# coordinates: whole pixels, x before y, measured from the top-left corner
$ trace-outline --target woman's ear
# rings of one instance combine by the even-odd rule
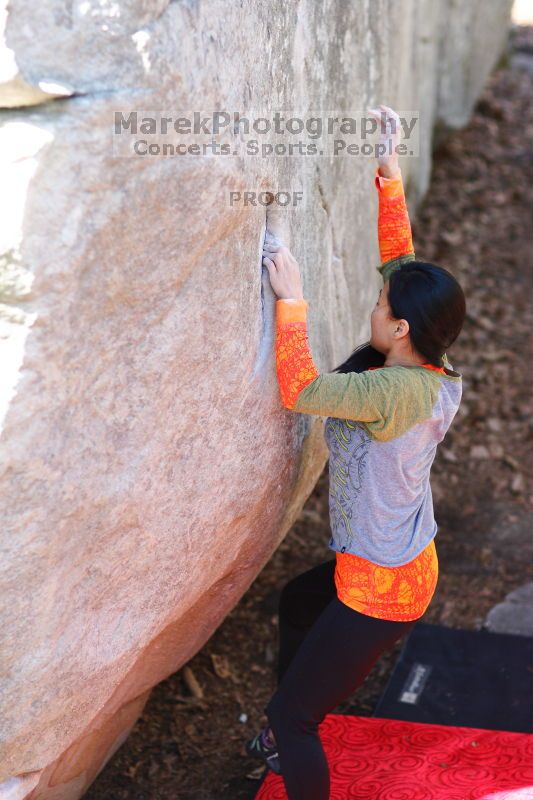
[[[398,334],[398,338],[401,338],[409,333],[409,325],[408,321],[404,319],[400,319],[395,322],[394,334]]]

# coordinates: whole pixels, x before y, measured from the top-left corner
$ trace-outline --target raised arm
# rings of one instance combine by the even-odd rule
[[[263,262],[268,270],[272,287],[278,298],[276,302],[276,368],[281,400],[284,407],[292,411],[364,422],[371,426],[376,436],[384,436],[397,425],[398,416],[397,407],[401,398],[413,409],[415,405],[409,400],[406,380],[411,381],[411,371],[395,366],[358,373],[320,373],[314,362],[309,345],[307,326],[308,303],[303,296],[302,281],[298,263],[287,247],[270,241],[263,243]]]
[[[403,262],[415,259],[411,228],[404,191],[401,169],[398,167],[394,177],[387,178],[381,175],[379,165],[375,172],[374,180],[378,195],[378,237],[381,265],[377,267],[382,276],[384,281],[388,280],[391,272]]]
[[[368,114],[376,123],[379,138],[377,156],[378,163],[374,178],[375,185],[378,192],[378,236],[381,264],[376,267],[386,282],[393,270],[399,267],[401,263],[415,259],[409,217],[405,197],[401,171],[398,162],[402,123],[398,113],[388,106],[381,104],[377,107],[367,109]]]
[[[308,304],[305,299],[292,300],[280,299],[276,301],[276,367],[281,400],[284,407],[296,412],[334,417],[369,423],[384,435],[395,423],[398,399],[405,393],[398,383],[408,371],[398,372],[393,366],[386,369],[356,373],[320,373],[313,360],[309,344],[307,328],[307,316]]]

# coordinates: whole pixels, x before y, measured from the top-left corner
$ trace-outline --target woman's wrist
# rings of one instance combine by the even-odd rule
[[[397,161],[396,161],[385,164],[379,164],[378,173],[379,171],[380,176],[386,179],[391,179],[397,177],[400,173],[400,169]]]

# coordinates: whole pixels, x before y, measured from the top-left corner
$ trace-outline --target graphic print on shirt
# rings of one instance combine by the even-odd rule
[[[371,437],[363,426],[354,421],[328,417],[325,422],[324,430],[330,453],[329,486],[329,503],[332,531],[337,532],[343,531],[345,544],[342,548],[342,552],[351,547],[357,532],[352,526],[353,518],[354,500],[360,492],[363,484],[369,446]]]

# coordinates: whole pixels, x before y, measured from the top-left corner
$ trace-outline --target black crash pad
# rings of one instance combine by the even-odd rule
[[[496,730],[533,733],[533,637],[452,628],[418,622],[404,641],[397,663],[373,716],[392,719]]]

